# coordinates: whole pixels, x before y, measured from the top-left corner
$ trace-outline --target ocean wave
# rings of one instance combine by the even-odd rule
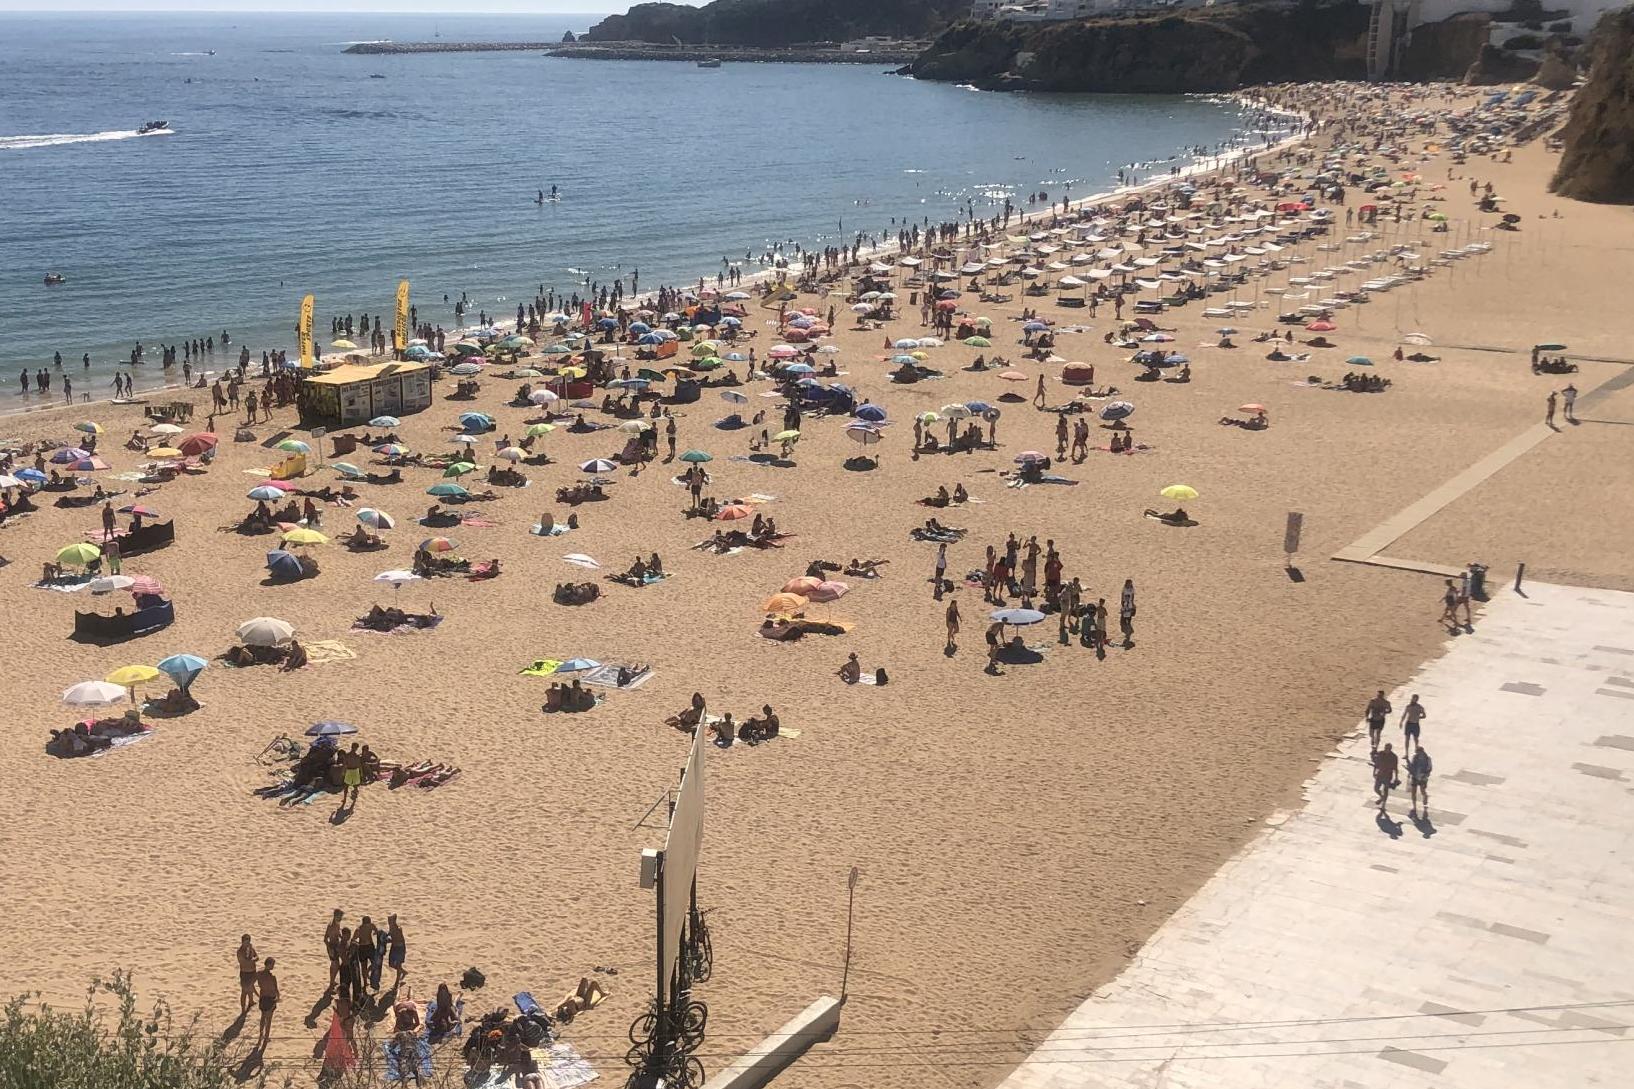
[[[172,135],[169,130],[141,134],[133,130],[111,130],[92,134],[51,134],[0,136],[0,150],[20,150],[88,143],[117,141],[149,136]]]
[[[168,55],[175,56],[214,56],[213,51],[185,51],[181,52],[173,52]]]

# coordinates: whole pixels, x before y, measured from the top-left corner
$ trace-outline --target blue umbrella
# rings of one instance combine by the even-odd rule
[[[598,326],[603,329],[611,329],[618,327],[618,321],[610,317],[604,317],[597,322]]]
[[[1189,362],[1189,358],[1183,354],[1175,353],[1164,356],[1164,363],[1168,365],[1181,365]]]
[[[638,334],[644,334],[651,331],[651,326],[644,322],[638,321],[630,323],[629,331]]]
[[[492,429],[496,423],[493,418],[483,413],[477,412],[462,413],[459,418],[460,424],[465,430],[478,432]]]
[[[794,374],[807,375],[815,373],[815,368],[808,364],[804,363],[795,363],[784,368],[785,372]]]
[[[182,692],[186,693],[192,682],[207,666],[206,660],[196,655],[181,653],[166,658],[158,662],[156,667],[175,681]]]
[[[965,406],[972,414],[981,415],[995,411],[994,407],[986,402],[978,400],[967,402]]]
[[[55,451],[48,460],[56,464],[67,464],[92,456],[89,452],[81,448],[75,447],[67,447]]]
[[[872,422],[884,422],[887,416],[886,411],[878,405],[872,404],[865,404],[856,409],[853,415],[859,419]]]
[[[282,577],[299,577],[302,573],[302,569],[298,559],[292,552],[276,550],[267,553],[265,566],[272,574]]]
[[[1048,330],[1049,326],[1045,322],[1035,320],[1025,323],[1023,327],[1024,332],[1035,332]]]
[[[893,356],[891,362],[898,364],[914,365],[917,362],[912,355],[903,353]]]
[[[1017,608],[1008,608],[995,611],[989,617],[993,621],[1012,626],[1025,626],[1042,622],[1045,618],[1045,614],[1037,610]]]
[[[12,475],[21,480],[36,483],[45,483],[48,479],[47,474],[31,467],[14,471]]]
[[[578,657],[563,662],[557,668],[557,673],[591,670],[599,667],[601,663],[592,659]]]
[[[650,346],[654,346],[663,343],[665,339],[654,332],[647,332],[639,337],[637,343],[641,345]]]
[[[732,316],[722,317],[719,323],[720,324],[732,326],[739,326],[742,324],[741,319]]]
[[[1099,414],[1102,419],[1109,420],[1119,420],[1129,417],[1135,410],[1135,406],[1131,403],[1123,401],[1115,401],[1109,403],[1102,408]]]
[[[315,737],[333,737],[358,733],[358,728],[351,724],[338,721],[323,721],[310,726],[305,732],[306,736]]]

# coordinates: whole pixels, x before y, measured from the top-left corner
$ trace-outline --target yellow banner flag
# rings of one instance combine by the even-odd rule
[[[397,291],[394,351],[399,353],[406,349],[409,340],[410,292],[410,283],[407,279],[400,281]]]
[[[313,338],[314,304],[314,295],[308,294],[302,300],[297,332],[298,341],[299,365],[304,368],[311,367],[314,363]]]

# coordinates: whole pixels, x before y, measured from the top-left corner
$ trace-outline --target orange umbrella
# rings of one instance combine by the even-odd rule
[[[763,611],[769,614],[790,613],[795,612],[805,607],[808,603],[808,599],[802,595],[790,593],[779,593],[773,595],[764,602]]]
[[[1335,331],[1338,327],[1333,323],[1326,320],[1317,320],[1309,323],[1304,327],[1308,330],[1315,332],[1322,332]]]
[[[727,521],[752,518],[754,513],[750,507],[742,504],[730,504],[724,507],[715,515],[716,520]]]

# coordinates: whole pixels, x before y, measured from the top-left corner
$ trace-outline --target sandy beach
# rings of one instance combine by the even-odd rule
[[[1275,327],[1283,269],[1232,295],[1263,301],[1224,350],[1200,301],[1157,317],[1191,361],[1190,383],[1137,382],[1129,351],[1105,344],[1113,312],[1056,308],[1055,297],[960,305],[993,318],[992,346],[930,348],[938,379],[892,384],[883,340],[924,335],[916,307],[879,330],[834,329],[841,380],[890,414],[877,469],[852,471],[844,419],[807,418],[790,468],[737,460],[758,428],[722,432],[717,391],[677,408],[678,448],[710,451],[713,496],[767,495],[786,547],[719,557],[689,548],[712,527],[686,517],[680,463],[617,470],[608,501],[579,506],[581,528],[557,538],[527,532],[584,460],[613,455],[624,435],[558,430],[539,439],[556,464],[524,468],[532,483],[463,509],[491,525],[420,528],[437,470],[409,468],[401,485],[360,485],[361,502],[398,518],[382,553],[318,547],[318,578],[264,586],[267,538],[225,532],[276,455],[263,444],[297,424],[287,407],[249,443],[222,441],[213,465],[142,498],[176,524],[176,544],[124,562],[171,591],[175,625],[112,648],[69,642],[74,613],[111,600],[32,588],[44,560],[97,526],[97,508],[41,510],[0,526],[12,705],[0,728],[13,763],[1,862],[0,990],[76,1005],[91,977],[123,967],[217,1034],[238,1011],[233,949],[244,931],[278,963],[285,996],[265,1065],[314,1076],[313,1047],[329,1020],[322,932],[331,910],[402,919],[415,999],[477,965],[488,985],[465,999],[472,1015],[527,989],[549,1005],[593,973],[612,997],[562,1031],[613,1085],[624,1079],[625,1029],[651,997],[652,897],[637,886],[639,853],[663,835],[636,822],[674,782],[690,739],[663,723],[697,691],[741,720],[768,702],[797,737],[713,751],[700,895],[716,948],[704,1066],[713,1072],[841,980],[849,869],[860,869],[850,995],[840,1035],[780,1077],[796,1089],[945,1083],[963,1089],[993,1085],[1059,1017],[1110,976],[1301,784],[1378,688],[1392,688],[1439,648],[1439,579],[1327,557],[1543,417],[1545,395],[1571,381],[1586,393],[1626,373],[1628,342],[1623,266],[1634,235],[1628,209],[1558,200],[1544,191],[1556,158],[1539,141],[1453,166],[1441,136],[1412,138],[1408,163],[1450,227],[1380,221],[1362,250],[1491,242],[1492,249],[1335,315],[1334,345],[1303,362],[1269,362],[1253,334]],[[1501,583],[1521,560],[1537,575],[1631,589],[1628,442],[1634,395],[1615,386],[1572,424],[1406,536],[1391,553],[1441,564],[1488,563]],[[945,654],[943,608],[929,584],[936,548],[908,535],[930,515],[969,533],[948,549],[950,574],[963,575],[1008,534],[1054,540],[1070,577],[1113,610],[1125,578],[1140,595],[1133,649],[1059,646],[1054,617],[1026,634],[1043,661],[986,674],[982,590],[959,584],[963,635]],[[292,672],[211,664],[194,685],[203,708],[98,758],[56,761],[41,751],[49,732],[78,718],[58,697],[70,685],[182,651],[213,659],[255,615],[289,620],[302,640],[341,644],[340,658]],[[1020,345],[1022,307],[1088,331],[1059,333],[1055,351],[1121,390],[1142,452],[1057,465],[1077,486],[1010,488],[1000,476],[1022,450],[1054,451],[1055,417],[1028,404],[1040,373],[1055,406],[1076,393]],[[385,759],[457,764],[461,776],[431,791],[365,785],[354,815],[332,824],[333,798],[286,810],[251,793],[270,779],[257,757],[273,736],[344,719]],[[758,637],[762,601],[817,559],[890,561],[818,613],[852,628],[784,644]],[[397,636],[351,630],[352,619],[395,596],[374,574],[409,565],[416,541],[441,533],[471,560],[502,559],[500,578],[414,581],[395,603],[445,617],[435,630]],[[519,673],[533,660],[576,657],[653,665],[651,680],[581,715],[541,714],[548,680]],[[995,450],[910,457],[912,418],[947,404],[1006,395]],[[477,408],[516,438],[536,411],[506,406],[516,384],[484,375],[478,401],[436,400],[396,430],[411,449],[446,452],[460,413]],[[142,460],[119,444],[143,423],[138,408],[91,405],[0,419],[0,436],[71,439],[75,420],[96,419],[114,473]],[[1355,88],[1267,91],[1282,104],[1333,117]],[[1492,182],[1521,229],[1496,232],[1467,195],[1469,179]],[[1359,354],[1393,384],[1379,395],[1324,389]],[[1175,482],[1197,490],[1187,529],[1142,517]],[[601,579],[656,549],[671,577],[639,590]],[[1575,375],[1533,375],[1529,347],[1558,339],[1581,364]],[[1281,539],[1288,511],[1305,515],[1297,582],[1287,574]],[[602,598],[577,609],[551,602],[555,584],[596,579]],[[1265,404],[1272,426],[1257,433],[1217,422],[1247,402]],[[847,686],[834,675],[851,651],[891,684]],[[749,304],[760,353],[777,341],[776,311]],[[1432,363],[1393,362],[1409,331],[1430,337]],[[1005,355],[1027,381],[966,369],[977,355]],[[915,500],[960,483],[974,502],[932,511]],[[1460,109],[1479,99],[1424,89],[1418,108]],[[323,532],[350,532],[356,510],[326,506]],[[738,387],[777,419],[770,381]],[[1334,138],[1324,130],[1288,155],[1318,155]],[[1329,262],[1317,239],[1299,248],[1312,269]],[[601,561],[593,574],[563,562],[569,552]],[[1269,154],[1262,169],[1301,165]]]

